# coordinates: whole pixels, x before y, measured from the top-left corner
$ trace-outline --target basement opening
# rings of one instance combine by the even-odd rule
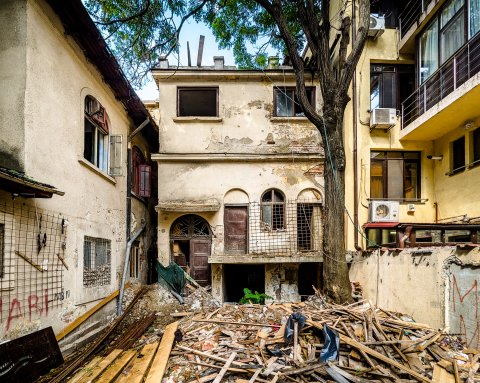
[[[224,264],[224,302],[238,302],[244,295],[243,289],[248,288],[253,292],[257,291],[261,293],[265,292],[265,265],[261,264],[257,265]]]
[[[302,301],[306,300],[309,295],[314,295],[315,291],[313,285],[317,290],[320,289],[320,263],[300,263],[298,271],[298,291]]]

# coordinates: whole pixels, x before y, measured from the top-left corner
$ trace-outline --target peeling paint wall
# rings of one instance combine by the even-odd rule
[[[0,129],[15,128],[16,138],[22,143],[25,154],[19,161],[27,174],[35,179],[51,184],[66,193],[63,197],[55,195],[50,199],[27,199],[17,198],[14,202],[20,206],[24,205],[33,211],[40,209],[60,214],[68,220],[65,240],[64,259],[69,269],[63,271],[61,304],[53,309],[31,307],[30,317],[28,303],[20,311],[17,303],[13,304],[15,289],[0,289],[0,301],[7,310],[7,317],[0,318],[0,338],[10,338],[19,336],[39,327],[53,326],[55,333],[65,327],[77,317],[117,289],[123,268],[126,240],[126,158],[127,136],[131,128],[131,123],[122,104],[116,98],[97,70],[85,57],[83,52],[64,31],[62,23],[44,0],[0,2],[0,17],[3,29],[11,31],[0,35],[0,80],[3,85],[11,64],[6,57],[14,58],[17,68],[14,77],[8,78],[15,84],[6,84],[7,91],[0,94]],[[123,135],[123,176],[112,178],[83,159],[84,145],[84,97],[92,94],[106,109],[110,119],[110,133]],[[111,258],[110,283],[100,286],[84,287],[84,242],[86,236],[110,240]],[[12,106],[1,95],[18,92],[22,92],[22,99],[15,107],[19,113],[13,124],[4,119],[4,111]],[[139,225],[142,218],[148,219],[146,206],[141,200],[133,201],[133,222]],[[10,194],[0,192],[0,204],[13,201]],[[44,283],[32,267],[31,278]],[[12,317],[9,330],[5,330],[8,316]],[[17,6],[14,18],[11,10],[12,4]],[[7,50],[11,55],[5,53],[4,47],[13,44]],[[21,35],[10,41],[14,33]],[[31,226],[34,231],[38,220]],[[1,135],[0,143],[7,136]],[[57,299],[49,294],[48,299]],[[9,147],[8,152],[16,153]]]
[[[480,280],[480,252],[478,248],[468,251],[459,249],[455,247],[432,247],[428,248],[407,249],[402,251],[385,251],[377,250],[368,255],[356,256],[351,266],[350,273],[351,280],[360,282],[365,298],[386,309],[411,315],[416,321],[428,324],[436,328],[447,328],[448,332],[454,334],[460,334],[466,340],[468,347],[476,348],[480,345],[479,294],[478,284]]]

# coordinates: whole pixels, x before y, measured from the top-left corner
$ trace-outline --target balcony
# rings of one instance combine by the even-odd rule
[[[480,36],[477,35],[462,47],[402,103],[402,119],[400,139],[416,140],[435,139],[456,128],[467,120],[480,114],[478,103],[480,95],[480,87],[476,86],[480,83],[480,76],[476,74],[480,73]]]
[[[410,31],[411,27],[417,23],[420,17],[427,9],[432,0],[424,0],[420,1],[416,0],[411,0],[405,7],[405,8],[399,16],[400,28],[400,38],[403,39],[407,34]]]

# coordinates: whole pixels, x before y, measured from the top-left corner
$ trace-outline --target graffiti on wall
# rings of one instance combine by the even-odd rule
[[[480,343],[479,290],[479,272],[478,268],[462,267],[458,265],[451,265],[451,273],[449,277],[450,284],[449,305],[449,317],[450,333],[460,335],[465,342],[467,347],[472,348],[478,348]]]
[[[36,203],[20,199],[11,201],[0,200],[0,323],[2,331],[10,332],[18,324],[35,321],[48,316],[50,310],[61,306],[70,293],[64,289],[64,274],[68,267],[65,258],[66,239],[68,222],[62,214],[39,208]]]

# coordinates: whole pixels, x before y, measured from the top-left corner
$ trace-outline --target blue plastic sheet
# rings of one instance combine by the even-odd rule
[[[339,357],[339,350],[340,342],[338,332],[332,329],[326,325],[323,326],[324,345],[320,353],[320,361],[324,363],[331,361],[336,361]]]

